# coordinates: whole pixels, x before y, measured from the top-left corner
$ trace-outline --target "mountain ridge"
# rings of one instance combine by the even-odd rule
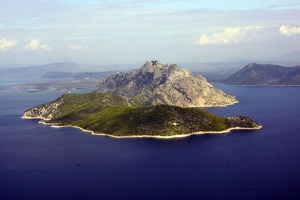
[[[155,105],[164,104],[177,106],[192,107],[228,106],[238,102],[234,96],[227,94],[220,90],[215,88],[209,83],[208,83],[204,77],[200,75],[196,77],[190,72],[177,66],[176,64],[163,64],[159,61],[147,61],[141,68],[125,73],[121,73],[110,76],[99,84],[94,91],[103,92],[107,92],[119,95],[128,98],[132,98],[136,97],[141,99],[145,102],[147,102],[151,105]]]
[[[266,64],[249,63],[249,64],[231,76],[226,79],[222,81],[222,83],[232,85],[278,85],[283,86],[296,85],[300,85],[300,65],[292,67],[286,67],[278,65]]]

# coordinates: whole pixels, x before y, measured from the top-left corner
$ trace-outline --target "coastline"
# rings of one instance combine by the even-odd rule
[[[300,87],[300,85],[275,85],[265,84],[249,85],[245,85],[231,84],[227,84],[219,82],[212,82],[214,83],[223,85],[228,86],[235,86],[250,87],[259,87],[263,86],[272,87]]]
[[[211,108],[216,107],[216,108],[220,107],[218,108],[223,108],[227,107],[232,106],[239,103],[239,102],[237,99],[236,101],[229,104],[223,105],[210,105],[196,106],[192,106],[190,107],[203,108]]]
[[[261,125],[257,127],[253,128],[237,127],[229,128],[225,130],[221,131],[201,131],[185,134],[181,134],[168,136],[154,135],[142,135],[122,136],[118,136],[102,133],[98,133],[90,130],[84,129],[78,126],[70,125],[61,125],[46,123],[45,121],[49,121],[49,119],[46,119],[42,117],[25,117],[23,116],[20,118],[25,119],[38,119],[45,120],[43,121],[39,121],[39,123],[50,126],[53,128],[62,128],[71,127],[79,129],[83,132],[86,132],[96,136],[104,136],[113,138],[122,139],[129,138],[127,139],[134,138],[149,138],[164,139],[168,139],[181,138],[188,137],[194,135],[213,134],[221,134],[228,133],[235,130],[259,130],[263,128],[263,126]]]

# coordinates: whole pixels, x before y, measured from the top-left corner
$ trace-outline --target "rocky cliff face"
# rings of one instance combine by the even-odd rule
[[[40,119],[49,120],[53,118],[53,116],[57,115],[59,111],[58,107],[64,102],[64,95],[54,101],[49,103],[40,105],[30,109],[26,110],[23,115],[22,118],[27,119],[32,119],[36,118]]]
[[[200,76],[196,77],[188,71],[180,68],[174,64],[163,64],[158,61],[147,61],[140,69],[127,73],[121,73],[113,75],[109,77],[97,86],[96,91],[102,91],[120,95],[124,97],[131,98],[137,97],[143,101],[153,105],[165,104],[188,107],[201,107],[224,106],[230,105],[238,102],[235,97],[225,93],[215,88],[209,83],[208,83],[204,77]]]

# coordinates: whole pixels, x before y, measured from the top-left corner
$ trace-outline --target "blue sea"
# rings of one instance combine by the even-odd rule
[[[224,108],[207,108],[210,112],[223,116],[245,115],[250,117],[264,126],[263,130],[247,131],[235,131],[227,134],[209,135],[196,135],[184,138],[172,139],[155,139],[151,138],[127,139],[118,139],[102,136],[93,136],[74,128],[53,128],[38,123],[38,120],[24,120],[20,118],[24,110],[39,104],[51,101],[59,97],[62,93],[11,93],[0,90],[0,199],[115,199],[225,199],[236,200],[247,199],[251,200],[260,199],[300,199],[300,87],[275,87],[261,86],[253,87],[216,85],[215,86],[236,96],[240,103]]]

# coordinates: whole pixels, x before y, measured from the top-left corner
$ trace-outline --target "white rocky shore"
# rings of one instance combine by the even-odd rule
[[[28,117],[24,112],[24,115],[20,118],[25,119],[40,119],[39,123],[50,126],[53,128],[65,128],[70,127],[74,128],[79,129],[84,132],[86,132],[96,136],[104,136],[109,137],[122,139],[123,138],[148,138],[167,139],[171,139],[188,137],[194,135],[213,134],[223,134],[228,133],[232,131],[239,130],[259,130],[263,128],[263,126],[259,125],[255,127],[250,128],[242,127],[234,127],[221,131],[199,131],[186,134],[180,134],[168,136],[154,135],[141,135],[123,136],[119,136],[103,133],[101,133],[95,132],[91,130],[83,129],[82,127],[70,125],[61,125],[54,123],[48,123],[46,122],[50,120],[49,119],[41,117]]]

